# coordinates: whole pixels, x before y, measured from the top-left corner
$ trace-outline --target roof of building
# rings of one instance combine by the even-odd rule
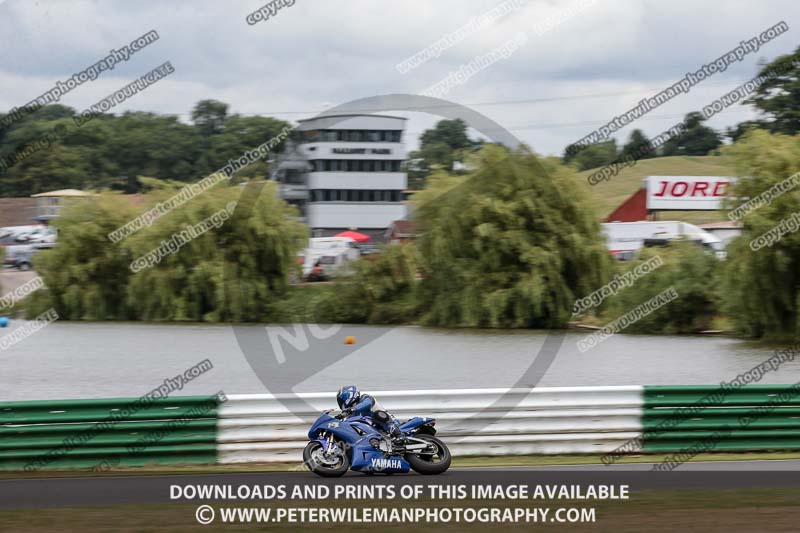
[[[387,236],[392,235],[400,237],[415,237],[417,234],[416,225],[414,221],[410,220],[401,219],[392,222],[386,231]]]
[[[342,114],[329,114],[331,115],[322,114],[311,118],[298,120],[299,123],[315,120],[330,118],[360,117],[367,117],[388,118],[393,119],[408,120],[407,118],[403,117],[389,115],[385,115],[365,113],[344,113]]]
[[[603,222],[632,222],[646,220],[648,212],[646,204],[646,190],[642,188],[637,190],[627,199],[603,220]]]
[[[60,190],[47,192],[31,195],[32,198],[47,197],[82,197],[91,196],[91,193],[86,192],[75,189],[66,189]]]
[[[703,229],[740,229],[744,226],[741,221],[723,221],[721,222],[716,222],[712,223],[700,224],[697,226]]]

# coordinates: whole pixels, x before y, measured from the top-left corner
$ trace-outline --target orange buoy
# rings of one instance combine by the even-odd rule
[[[345,339],[345,344],[346,344],[350,345],[355,343],[356,341],[355,337],[353,336],[347,336]]]

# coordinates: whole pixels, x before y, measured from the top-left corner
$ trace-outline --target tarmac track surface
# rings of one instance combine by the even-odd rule
[[[403,485],[413,484],[436,485],[481,484],[572,485],[627,484],[631,494],[639,490],[800,488],[800,460],[722,461],[687,463],[670,472],[651,471],[654,463],[645,463],[605,466],[593,465],[455,468],[440,476],[400,475],[367,475],[352,473],[337,479],[325,479],[308,472],[281,472],[169,474],[58,478],[25,478],[0,480],[0,509],[97,506],[132,504],[158,504],[213,500],[170,499],[171,485],[230,485],[234,493],[239,485],[285,485],[289,492],[294,485],[378,484]],[[232,504],[240,500],[223,500]],[[256,503],[264,500],[247,500]]]

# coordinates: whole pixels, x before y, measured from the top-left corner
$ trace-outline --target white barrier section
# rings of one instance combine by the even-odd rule
[[[391,413],[401,421],[416,416],[436,418],[437,435],[444,439],[454,456],[495,455],[607,453],[642,434],[643,386],[608,386],[604,387],[571,387],[520,389],[462,389],[431,391],[368,391]],[[248,395],[230,395],[218,412],[218,454],[220,463],[302,462],[301,453],[307,442],[307,430],[323,410],[336,408],[335,392],[289,395],[252,394]]]

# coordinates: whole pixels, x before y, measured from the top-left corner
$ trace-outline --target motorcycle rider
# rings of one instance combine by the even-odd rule
[[[361,393],[358,388],[352,385],[348,385],[339,389],[336,397],[338,406],[346,416],[356,415],[359,416],[368,416],[374,421],[376,426],[390,437],[392,446],[395,448],[402,447],[403,442],[403,438],[398,422],[370,395]]]

